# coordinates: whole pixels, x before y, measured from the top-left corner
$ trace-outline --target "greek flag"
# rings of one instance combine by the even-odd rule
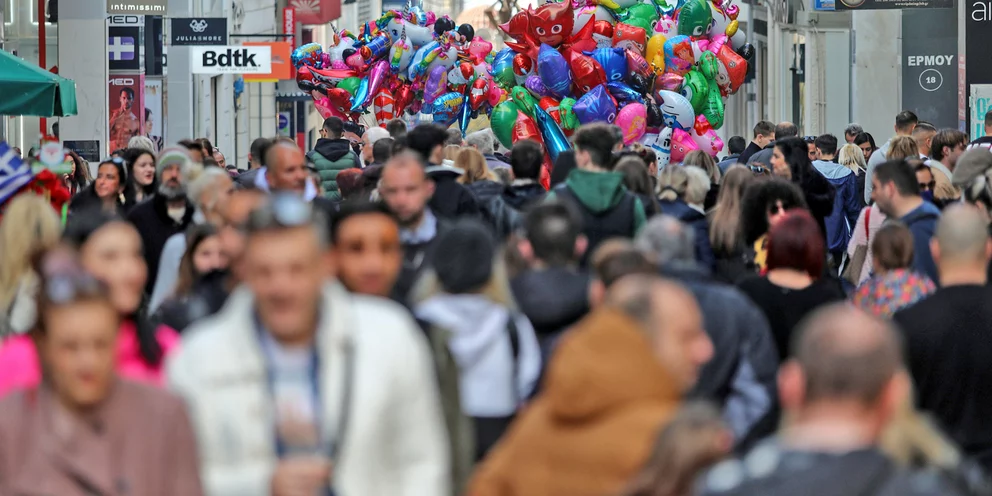
[[[0,141],[0,204],[3,204],[19,190],[33,179],[33,175],[31,168],[18,157],[15,151],[4,141]]]

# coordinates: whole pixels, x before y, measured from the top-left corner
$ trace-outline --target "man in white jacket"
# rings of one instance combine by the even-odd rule
[[[171,357],[167,370],[170,388],[185,397],[197,433],[205,493],[212,496],[324,495],[365,496],[442,496],[449,493],[449,455],[435,378],[426,339],[407,312],[398,305],[381,298],[348,294],[338,283],[328,282],[334,262],[323,257],[327,241],[325,222],[299,197],[274,195],[268,204],[254,211],[247,222],[248,239],[244,260],[244,286],[234,292],[221,312],[192,326],[185,336],[182,349]]]

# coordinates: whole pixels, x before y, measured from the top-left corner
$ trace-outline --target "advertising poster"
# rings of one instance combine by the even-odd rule
[[[108,92],[109,138],[108,153],[126,147],[132,137],[142,134],[144,113],[144,74],[116,74],[111,76],[108,81]]]
[[[164,142],[164,135],[163,131],[165,124],[165,117],[163,111],[164,107],[163,98],[164,85],[161,79],[146,78],[144,84],[144,113],[143,120],[142,135],[149,137],[156,146],[157,150],[162,150]]]

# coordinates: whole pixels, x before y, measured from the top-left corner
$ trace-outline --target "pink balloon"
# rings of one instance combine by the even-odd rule
[[[326,119],[327,118],[336,115],[332,108],[330,102],[329,98],[324,97],[322,98],[315,98],[314,101],[315,107],[322,118]]]
[[[672,133],[671,146],[671,161],[675,163],[682,162],[687,154],[692,151],[698,150],[699,148],[689,133],[679,128],[675,128]]]
[[[678,92],[683,84],[684,78],[678,74],[670,72],[666,72],[656,77],[655,88],[669,91]]]
[[[439,65],[431,69],[427,78],[424,91],[424,103],[431,104],[438,97],[446,92],[447,74],[447,67]]]
[[[614,122],[622,130],[624,145],[630,145],[640,139],[645,133],[647,126],[647,111],[645,105],[638,103],[631,103],[621,108]]]
[[[694,126],[690,133],[693,140],[699,149],[714,157],[723,149],[724,144],[704,115],[697,115]]]
[[[374,96],[382,86],[385,79],[390,70],[390,66],[388,60],[380,60],[374,64],[369,72],[369,86],[368,95],[365,102],[363,102],[363,107],[368,107],[371,103]]]

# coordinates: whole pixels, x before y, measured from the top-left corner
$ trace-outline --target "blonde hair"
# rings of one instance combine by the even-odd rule
[[[37,277],[31,268],[31,260],[37,253],[45,251],[53,247],[58,243],[62,229],[59,217],[46,199],[34,194],[22,194],[12,200],[9,204],[0,223],[0,289],[0,309],[8,309],[25,279]]]
[[[457,145],[446,145],[443,150],[444,159],[447,160],[455,161],[457,156],[462,149],[462,147]]]
[[[897,136],[891,140],[886,156],[886,160],[913,159],[920,159],[919,152],[915,139],[909,136]]]
[[[863,152],[857,145],[851,144],[846,144],[838,151],[838,163],[852,170],[856,176],[859,175],[866,170],[866,165]]]
[[[478,181],[489,180],[497,181],[496,176],[489,170],[486,160],[480,151],[474,148],[466,147],[460,150],[457,155],[455,161],[455,166],[465,171],[463,175],[459,177],[458,181],[464,184],[470,184]]]
[[[718,166],[712,156],[701,150],[695,150],[688,153],[684,158],[682,164],[684,166],[695,166],[700,168],[706,172],[710,180],[711,184],[717,184],[720,182],[721,174]]]
[[[710,222],[709,229],[711,246],[726,253],[733,253],[742,240],[741,221],[743,198],[746,188],[754,179],[754,175],[747,167],[738,164],[730,167],[726,172]]]
[[[919,466],[950,470],[956,469],[961,460],[961,455],[957,447],[949,440],[922,414],[913,407],[913,394],[908,394],[905,399],[899,406],[892,420],[883,432],[880,441],[881,450],[897,462],[905,466]]]
[[[684,197],[688,184],[688,174],[683,166],[673,164],[669,164],[662,169],[659,173],[658,180],[658,196],[660,200],[672,201]]]
[[[707,195],[711,187],[711,180],[706,171],[699,167],[694,166],[690,166],[685,168],[688,180],[684,197],[684,201],[689,204],[702,205],[705,201]]]

